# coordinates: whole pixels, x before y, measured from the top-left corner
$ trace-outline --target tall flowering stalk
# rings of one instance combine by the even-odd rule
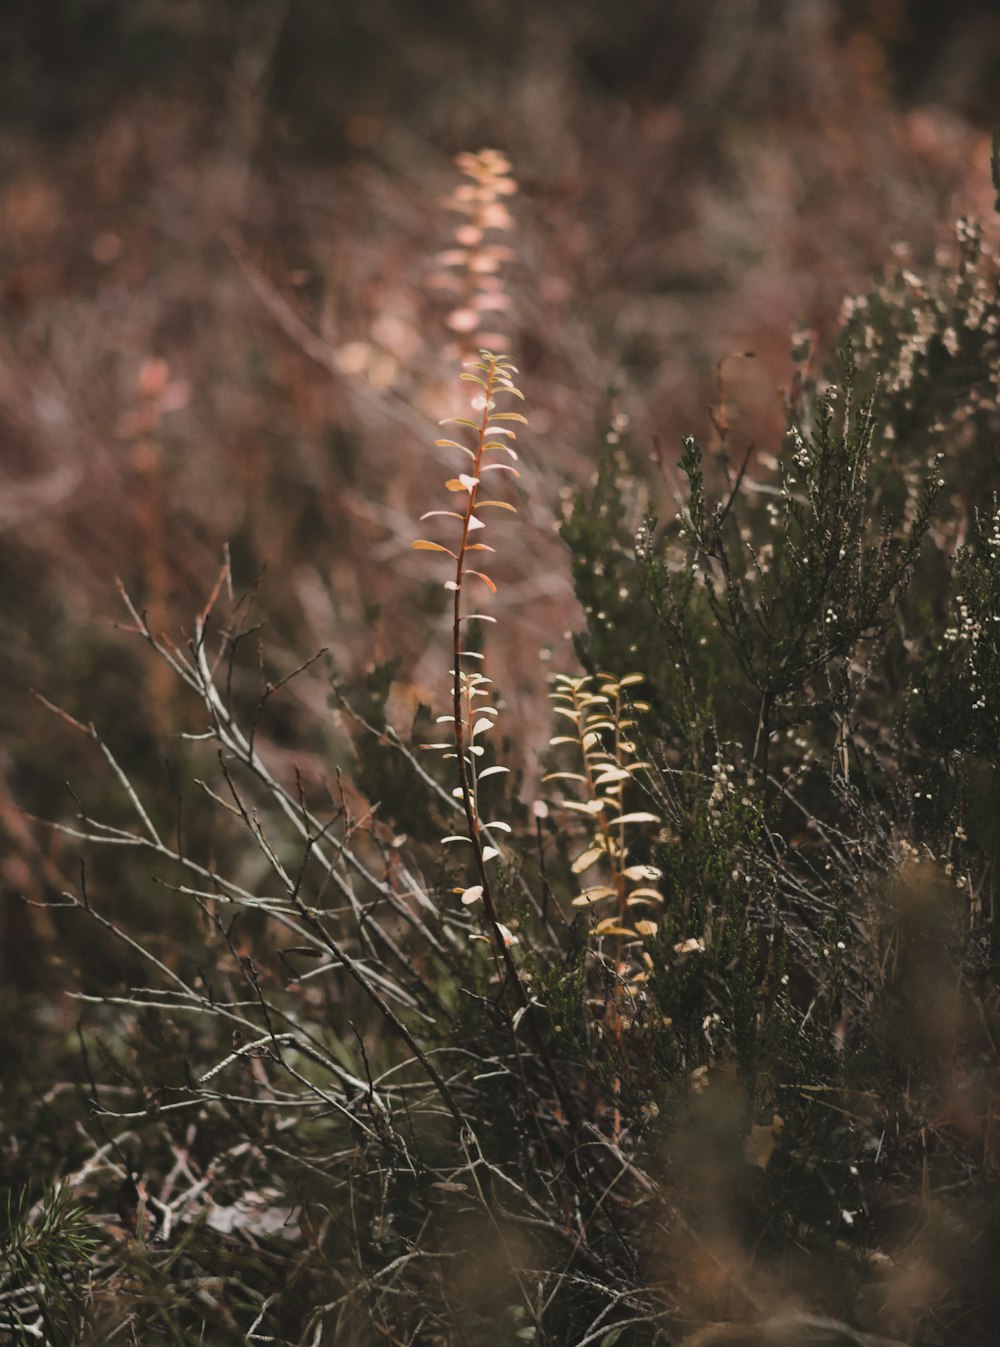
[[[448,199],[447,206],[461,217],[454,233],[454,245],[440,254],[437,260],[444,270],[435,277],[436,285],[452,294],[454,306],[444,321],[456,335],[456,350],[468,354],[483,346],[495,347],[506,343],[506,338],[497,334],[497,318],[510,308],[510,300],[505,290],[501,267],[513,257],[510,247],[502,241],[515,226],[504,199],[518,191],[508,158],[495,149],[483,149],[476,153],[462,152],[455,161],[467,180],[459,185]]]
[[[468,469],[445,482],[446,491],[464,497],[464,509],[429,510],[420,519],[442,518],[458,522],[460,533],[455,547],[423,538],[411,544],[415,549],[446,554],[455,562],[454,576],[443,584],[453,594],[451,714],[439,717],[437,722],[452,724],[452,742],[432,745],[456,760],[458,783],[453,795],[462,803],[468,832],[443,839],[449,843],[470,842],[479,882],[462,891],[462,901],[467,904],[483,900],[489,930],[499,953],[509,962],[509,948],[516,938],[500,922],[486,866],[499,855],[492,833],[511,831],[505,822],[483,818],[480,788],[486,778],[508,772],[504,766],[491,766],[481,770],[477,764],[485,749],[476,741],[495,727],[498,710],[486,701],[492,681],[477,668],[468,667],[482,661],[481,653],[464,648],[465,625],[474,620],[494,622],[492,616],[463,609],[467,581],[478,581],[495,595],[497,586],[472,553],[493,553],[494,549],[480,538],[486,527],[482,512],[494,508],[517,513],[513,504],[486,494],[484,482],[488,474],[505,474],[517,478],[514,423],[527,424],[526,418],[517,411],[498,409],[498,398],[524,399],[512,378],[517,372],[510,359],[484,350],[460,377],[478,388],[472,400],[473,417],[449,417],[442,425],[458,427],[469,443],[450,438],[436,441],[439,446],[453,448],[469,460]]]

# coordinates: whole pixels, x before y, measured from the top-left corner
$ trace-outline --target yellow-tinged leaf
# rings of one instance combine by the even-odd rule
[[[459,450],[475,461],[475,453],[468,447],[456,441],[448,439],[439,439],[434,442],[436,447],[449,447]]]
[[[593,935],[610,935],[632,937],[636,936],[636,931],[630,928],[623,927],[618,923],[618,919],[614,917],[608,917],[598,922],[593,929]]]
[[[424,550],[444,553],[456,560],[458,559],[456,554],[446,547],[440,544],[426,540],[417,540],[411,543],[411,548],[415,550]]]
[[[661,822],[660,817],[644,811],[638,811],[636,812],[622,815],[608,821],[610,826],[638,823],[657,823]]]
[[[637,864],[627,867],[623,872],[624,876],[631,880],[655,880],[662,877],[662,871],[654,866],[643,864]]]
[[[638,920],[634,923],[636,933],[643,938],[654,936],[658,929],[658,923],[644,919]]]
[[[465,574],[479,578],[485,583],[492,593],[497,593],[497,587],[491,578],[481,572],[474,570],[467,570]]]
[[[573,905],[583,905],[598,902],[610,897],[615,897],[615,890],[606,885],[588,886],[578,898],[573,900]]]
[[[638,684],[646,681],[645,675],[638,673],[635,673],[624,676],[620,681],[620,686],[625,687]]]
[[[479,499],[476,503],[476,508],[479,509],[490,507],[501,508],[516,513],[518,512],[515,506],[506,502],[497,500],[485,500]]]
[[[608,802],[603,800],[591,800],[586,802],[568,801],[561,801],[561,807],[571,811],[591,815],[599,813],[606,807]]]
[[[658,890],[647,887],[642,887],[631,890],[627,901],[629,905],[640,901],[644,902],[648,901],[663,902],[663,896]]]
[[[588,869],[605,855],[603,849],[598,847],[592,847],[581,853],[572,864],[571,869],[574,874],[580,874]]]
[[[483,894],[483,885],[473,885],[462,892],[460,900],[463,906],[468,906],[479,900]]]

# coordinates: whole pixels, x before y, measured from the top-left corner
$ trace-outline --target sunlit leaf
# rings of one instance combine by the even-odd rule
[[[462,892],[460,900],[463,906],[468,906],[481,899],[483,892],[483,885],[473,885]]]
[[[424,550],[444,553],[458,561],[457,555],[445,546],[431,541],[421,539],[411,543],[411,548],[415,550]]]
[[[457,449],[475,461],[475,452],[467,446],[463,445],[456,441],[448,439],[439,439],[434,442],[436,447],[447,447]]]
[[[662,877],[662,871],[654,866],[643,864],[638,864],[626,868],[623,872],[624,876],[632,880],[655,880]]]
[[[580,874],[589,868],[604,856],[605,854],[602,848],[594,847],[583,852],[572,864],[571,868],[573,873]]]
[[[609,826],[613,826],[622,824],[643,823],[658,823],[661,821],[659,817],[644,811],[639,811],[633,813],[625,814],[608,821]]]
[[[572,900],[571,905],[575,907],[585,907],[615,896],[615,891],[607,886],[598,886],[584,890],[578,897]]]
[[[468,570],[465,574],[479,578],[485,583],[492,593],[497,593],[497,587],[490,577],[476,570]]]
[[[592,930],[594,935],[609,935],[635,937],[637,933],[632,929],[620,926],[616,917],[608,917],[599,921]]]
[[[508,774],[510,769],[504,766],[498,765],[487,768],[478,774],[478,779],[481,781],[492,775],[504,774]]]

